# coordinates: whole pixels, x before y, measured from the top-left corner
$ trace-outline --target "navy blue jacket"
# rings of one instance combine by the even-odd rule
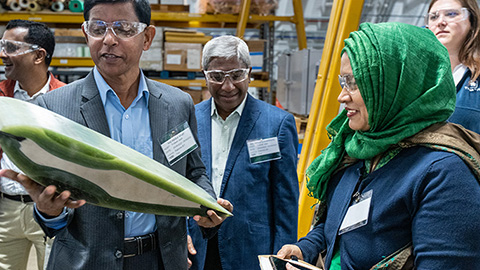
[[[462,79],[457,85],[457,96],[456,107],[454,112],[448,120],[449,121],[455,123],[460,124],[466,128],[471,130],[477,133],[480,133],[480,78],[477,78],[476,82],[469,86],[469,82],[472,74],[468,68]]]
[[[219,251],[223,270],[251,270],[260,269],[257,256],[264,254],[274,254],[285,244],[295,242],[297,238],[298,199],[299,187],[296,169],[298,142],[294,118],[291,114],[264,102],[256,99],[249,95],[240,119],[229,154],[221,186],[220,197],[229,200],[233,205],[233,217],[228,218],[222,223],[218,232]],[[211,176],[212,169],[211,112],[211,99],[196,105],[196,114],[198,125],[198,136],[201,148],[202,159],[206,167],[208,176]],[[250,163],[247,147],[247,140],[272,138],[277,136],[281,155],[281,159],[255,164]],[[197,225],[193,219],[189,219],[189,232],[193,240],[198,255],[191,257],[193,264],[192,269],[203,269],[205,259],[207,240],[203,239]]]
[[[364,162],[360,161],[335,175],[329,183],[327,194],[327,212],[325,221],[316,226],[307,236],[299,240],[297,244],[302,251],[305,260],[313,262],[319,252],[326,249],[326,270],[330,267],[335,245],[340,249],[342,269],[367,270],[387,256],[412,242],[416,270],[429,269],[476,269],[480,264],[480,187],[472,172],[460,158],[454,154],[418,146],[403,150],[389,162],[363,179],[358,187],[360,192],[373,191],[367,225],[338,236],[340,225],[351,202],[352,195],[363,170]]]

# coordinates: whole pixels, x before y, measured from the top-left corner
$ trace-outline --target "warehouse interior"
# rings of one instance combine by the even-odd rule
[[[256,97],[271,103],[276,102],[277,82],[280,81],[280,88],[285,89],[285,82],[292,83],[285,76],[296,71],[285,68],[285,60],[293,53],[299,57],[308,52],[298,53],[299,45],[295,23],[291,22],[296,19],[294,2],[302,6],[306,46],[312,53],[310,67],[310,77],[302,79],[308,81],[303,87],[306,92],[312,92],[315,81],[316,73],[325,41],[330,14],[334,5],[334,0],[251,0],[251,14],[267,15],[265,21],[248,22],[243,31],[244,40],[248,39],[255,65],[253,72],[260,71],[256,76],[259,87],[252,87],[250,93]],[[149,77],[162,79],[191,93],[196,103],[207,98],[201,90],[203,89],[201,67],[193,55],[188,63],[198,66],[185,67],[168,65],[165,60],[176,61],[178,57],[175,51],[169,56],[171,45],[165,44],[173,32],[182,29],[194,35],[199,35],[196,45],[182,45],[195,52],[200,52],[202,44],[209,38],[227,34],[237,35],[237,15],[241,8],[241,0],[225,1],[203,0],[151,0],[152,11],[158,15],[152,16],[152,23],[157,26],[156,38],[150,50],[144,53],[142,67]],[[2,15],[0,15],[0,33],[8,20],[17,18],[34,20],[44,22],[54,29],[57,41],[52,68],[55,74],[68,83],[84,76],[93,67],[93,62],[89,60],[89,52],[80,29],[80,25],[83,19],[79,10],[72,9],[64,2],[63,11],[55,11],[58,7],[39,1],[35,8],[24,8],[22,2],[30,2],[25,0],[20,0],[19,11],[10,10],[5,1]],[[364,0],[360,22],[376,22],[398,21],[422,26],[428,0],[419,1],[405,0],[398,1],[385,0]],[[284,105],[285,109],[299,115],[308,117],[312,93],[307,93],[301,103],[290,106]],[[234,17],[221,17],[225,13]],[[16,1],[8,1],[10,5]],[[3,76],[1,67],[0,78]]]
[[[150,0],[152,7],[152,23],[157,27],[157,34],[150,50],[144,53],[140,65],[148,77],[180,88],[191,95],[195,104],[210,98],[202,72],[201,61],[202,46],[213,37],[224,35],[236,35],[244,38],[249,46],[253,68],[253,79],[248,92],[255,97],[282,108],[295,115],[301,145],[307,131],[307,124],[312,125],[310,129],[321,128],[321,124],[308,124],[313,111],[314,95],[318,88],[316,84],[319,77],[325,45],[328,41],[328,32],[331,16],[340,2],[354,2],[345,0],[251,0],[250,9],[245,14],[242,4],[248,0]],[[19,6],[18,10],[9,5],[14,1],[2,0],[0,8],[0,33],[4,31],[6,23],[13,19],[23,19],[39,21],[45,23],[55,31],[56,47],[50,70],[67,84],[85,76],[92,68],[93,64],[80,27],[84,20],[79,6],[82,0],[75,0],[77,5],[69,9],[69,1],[64,1],[64,7],[52,7],[51,3],[37,1],[35,6],[30,8],[20,0],[16,0]],[[386,22],[401,22],[423,27],[424,19],[430,0],[364,0],[362,5],[358,5],[359,20],[352,22],[351,29],[358,27],[358,23],[367,22],[377,23]],[[315,153],[304,153],[303,161],[299,149],[300,162],[307,163]],[[28,270],[36,269],[33,249]],[[0,80],[5,79],[3,64],[0,68]],[[298,29],[300,19],[302,29]]]

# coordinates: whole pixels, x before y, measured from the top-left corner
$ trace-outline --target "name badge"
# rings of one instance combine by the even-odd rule
[[[174,128],[168,132],[164,135],[161,141],[161,147],[170,165],[172,165],[196,149],[198,146],[195,140],[192,132],[187,122],[184,123]]]
[[[369,190],[361,195],[349,208],[346,214],[340,227],[339,234],[340,235],[366,225],[368,221],[370,207],[373,190]]]
[[[266,162],[272,160],[280,159],[281,155],[278,143],[277,137],[273,137],[271,138],[252,140],[247,141],[247,146],[249,154],[250,162],[253,164],[257,163]]]

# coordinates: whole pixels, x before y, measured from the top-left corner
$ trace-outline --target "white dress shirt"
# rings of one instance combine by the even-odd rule
[[[468,68],[464,65],[462,64],[458,64],[454,69],[452,73],[453,73],[453,76],[455,85],[457,85],[463,77],[467,69]]]
[[[241,115],[245,106],[246,99],[246,95],[242,102],[224,121],[220,115],[219,115],[213,98],[212,97],[211,114],[211,119],[212,133],[211,137],[212,143],[212,171],[211,180],[217,199],[220,195],[221,187],[226,164],[231,146],[240,120]]]

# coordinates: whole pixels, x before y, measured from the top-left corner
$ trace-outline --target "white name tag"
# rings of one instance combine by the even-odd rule
[[[346,214],[340,227],[339,234],[340,235],[358,228],[363,226],[367,224],[368,220],[369,213],[372,195],[373,191],[369,190],[361,195],[358,201],[353,203],[348,209]]]
[[[161,146],[169,164],[172,165],[196,149],[198,146],[195,140],[192,132],[187,122],[184,123],[176,127],[164,135],[163,139],[161,141]]]
[[[250,162],[253,163],[259,163],[282,158],[281,155],[278,143],[277,137],[273,137],[271,138],[261,139],[255,140],[251,140],[247,141],[247,146],[249,154]]]

